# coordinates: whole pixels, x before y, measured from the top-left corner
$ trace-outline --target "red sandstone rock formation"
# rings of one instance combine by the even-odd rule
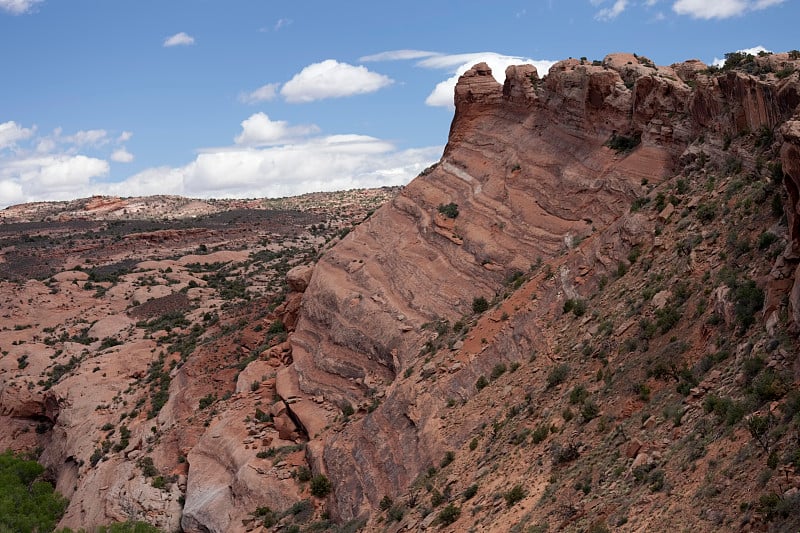
[[[563,265],[566,273],[609,268],[632,245],[645,242],[649,231],[635,218],[620,219],[645,182],[656,184],[690,153],[689,143],[700,134],[721,137],[786,121],[797,105],[797,74],[785,80],[761,79],[734,71],[718,77],[702,74],[703,65],[695,61],[664,68],[629,55],[615,54],[596,65],[570,59],[556,64],[542,81],[532,67],[509,67],[505,86],[498,84],[485,64],[476,65],[461,77],[455,91],[456,112],[445,153],[436,167],[407,186],[400,195],[355,230],[319,262],[304,297],[302,311],[292,342],[294,366],[278,376],[278,391],[293,391],[289,407],[310,433],[312,462],[334,481],[333,510],[338,518],[350,519],[370,512],[384,495],[400,492],[449,448],[458,446],[475,427],[444,431],[439,415],[447,398],[471,396],[475,379],[491,366],[485,361],[519,357],[542,341],[534,321],[516,320],[489,345],[487,355],[460,354],[455,372],[441,376],[434,387],[416,377],[422,365],[419,354],[432,333],[422,325],[467,315],[474,296],[494,297],[508,274],[527,270],[538,257],[553,258],[577,239],[597,233],[604,234],[583,258]],[[796,127],[786,126],[784,156],[788,188],[798,182]],[[457,203],[459,214],[445,236],[437,219],[437,205]],[[340,408],[348,404],[362,410],[377,398],[378,408],[355,421],[341,426]],[[614,136],[640,139],[642,143],[630,152],[616,152],[605,145]],[[563,291],[579,294],[582,288],[564,282]],[[326,398],[322,405],[309,401],[317,395]],[[792,204],[797,205],[796,184]]]

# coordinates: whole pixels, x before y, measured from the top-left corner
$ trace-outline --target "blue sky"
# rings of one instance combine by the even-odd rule
[[[97,194],[121,195],[176,194],[199,197],[285,196],[313,191],[406,183],[441,154],[452,116],[452,87],[457,75],[476,61],[487,60],[501,79],[506,65],[534,61],[543,76],[552,62],[569,57],[601,58],[615,51],[636,52],[664,65],[694,57],[709,63],[730,51],[762,46],[774,52],[800,48],[795,38],[800,11],[796,0],[598,0],[367,2],[220,0],[0,0],[0,207],[30,201],[77,198]]]

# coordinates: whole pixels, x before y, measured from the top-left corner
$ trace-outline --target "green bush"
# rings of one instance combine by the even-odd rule
[[[473,484],[465,489],[462,496],[464,501],[466,501],[474,497],[477,493],[479,488],[477,484]]]
[[[327,477],[321,474],[318,474],[311,479],[310,490],[312,495],[321,498],[327,496],[331,492],[332,488],[331,483]]]
[[[491,380],[495,380],[504,374],[507,369],[504,363],[499,363],[494,366],[490,376]]]
[[[302,482],[306,482],[312,480],[312,475],[310,470],[306,465],[302,465],[296,469],[296,477],[298,481]]]
[[[40,479],[45,469],[39,464],[8,451],[0,455],[0,531],[27,533],[34,532],[52,531],[66,508],[68,501],[56,492],[51,484]]]
[[[564,382],[568,376],[570,368],[565,362],[561,364],[551,368],[547,376],[546,380],[548,389],[552,388]]]
[[[546,424],[539,424],[534,430],[532,434],[532,439],[534,444],[538,444],[542,442],[546,439],[549,434],[550,430],[550,426]]]
[[[449,504],[438,513],[437,519],[441,524],[445,525],[449,525],[457,521],[461,514],[461,509],[457,507],[453,503]]]
[[[449,452],[446,452],[443,458],[440,463],[440,468],[444,468],[453,462],[455,458],[455,452],[451,451],[447,451]]]
[[[485,376],[480,376],[476,382],[475,386],[477,390],[481,390],[486,387],[489,383]]]
[[[458,205],[452,202],[446,204],[440,204],[438,207],[438,211],[447,217],[447,218],[454,219],[459,215]]]
[[[571,311],[577,318],[584,315],[586,311],[587,307],[585,300],[575,299],[569,299],[564,302],[563,307],[563,311],[565,314]]]
[[[762,309],[764,300],[764,291],[758,288],[753,280],[746,280],[745,282],[738,284],[734,291],[735,313],[737,323],[743,331],[747,330],[755,321],[755,314]]]
[[[527,494],[527,492],[522,485],[516,485],[503,495],[507,505],[507,507],[511,507],[523,499],[524,499]]]
[[[489,309],[489,304],[485,297],[476,297],[473,299],[472,306],[473,313],[480,314]]]
[[[210,393],[199,400],[199,409],[201,410],[205,409],[211,405],[217,400],[216,395]]]
[[[570,404],[581,404],[588,398],[589,394],[583,385],[577,385],[570,391],[569,400]]]
[[[619,153],[629,152],[641,143],[641,134],[636,134],[632,136],[626,136],[614,134],[605,144],[608,147]]]

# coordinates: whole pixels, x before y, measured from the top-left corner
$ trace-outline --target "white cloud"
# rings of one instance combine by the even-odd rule
[[[21,196],[27,201],[42,199],[56,199],[73,198],[86,192],[91,179],[106,176],[109,171],[109,165],[106,161],[81,155],[57,154],[59,155],[39,155],[16,158],[0,162],[0,183],[4,183],[3,190],[17,190],[16,196]],[[10,201],[3,198],[4,203]]]
[[[13,121],[9,121],[4,123],[0,123],[0,150],[8,147],[12,147],[19,141],[27,139],[33,135],[35,128],[24,128]]]
[[[751,48],[736,50],[736,52],[750,54],[755,56],[762,52],[769,53],[771,51],[760,45]],[[715,57],[711,64],[715,66],[720,67],[725,65],[725,60],[723,57],[722,59]]]
[[[535,60],[527,58],[503,55],[491,52],[435,56],[420,61],[418,65],[426,68],[450,70],[456,67],[453,76],[439,83],[427,97],[425,103],[430,106],[453,107],[453,99],[455,86],[460,76],[475,64],[481,62],[486,62],[492,70],[493,77],[501,84],[505,82],[505,71],[508,66],[523,64],[531,64],[535,66],[540,76],[544,76],[556,61]]]
[[[30,13],[35,6],[44,0],[0,0],[0,9],[15,15],[19,15],[27,13]]]
[[[273,100],[277,95],[280,84],[275,83],[271,83],[262,86],[255,90],[249,93],[241,93],[238,99],[244,103],[252,104],[260,102]]]
[[[604,8],[597,12],[595,16],[596,20],[607,21],[612,20],[619,16],[626,8],[628,3],[627,0],[616,0],[611,7]]]
[[[365,66],[356,66],[330,59],[306,67],[283,86],[280,93],[289,103],[305,103],[328,98],[335,98],[374,92],[393,83],[392,78],[370,71]]]
[[[761,10],[784,3],[785,0],[716,0],[712,2],[707,0],[677,0],[673,5],[673,11],[680,15],[688,15],[694,18],[703,19],[722,19],[742,15],[749,11]]]
[[[107,134],[107,130],[98,129],[94,130],[82,130],[75,133],[74,135],[66,137],[64,140],[79,147],[84,146],[101,146],[108,143]]]
[[[186,46],[193,45],[195,41],[194,37],[191,36],[184,32],[180,32],[165,39],[163,45],[165,47],[182,46]]]
[[[295,126],[283,121],[272,120],[264,113],[257,113],[242,122],[242,130],[234,145],[200,150],[195,159],[184,166],[150,168],[117,182],[106,181],[111,167],[107,161],[81,155],[59,154],[0,154],[0,208],[13,203],[86,197],[95,194],[130,196],[172,194],[196,197],[274,197],[295,195],[307,192],[405,184],[440,157],[443,147],[438,146],[399,150],[392,143],[372,137],[352,134],[319,136],[317,126]],[[116,160],[115,155],[124,147],[111,154],[111,159]]]
[[[259,149],[239,148],[201,153],[193,162],[181,168],[152,169],[132,177],[124,184],[110,185],[109,190],[135,191],[134,194],[155,194],[163,191],[190,196],[221,197],[275,197],[295,195],[311,191],[330,191],[354,188],[405,184],[441,155],[441,147],[397,151],[390,143],[370,137],[354,135],[345,135],[309,139],[301,143]]]
[[[293,21],[292,19],[285,18],[281,18],[275,23],[274,28],[274,30],[277,31],[290,25],[294,22]]]
[[[115,162],[124,163],[129,163],[133,161],[135,157],[124,147],[118,148],[111,154],[110,159]]]
[[[403,49],[383,52],[366,56],[362,56],[359,60],[361,62],[387,61],[404,60],[410,60],[442,55],[441,53],[419,50]]]
[[[289,126],[287,121],[273,121],[265,114],[260,112],[252,115],[241,123],[242,129],[242,133],[235,138],[236,144],[247,146],[263,146],[282,143],[301,137],[318,132],[319,128],[315,125],[303,126]]]
[[[757,0],[753,6],[753,10],[759,10],[768,8],[777,5],[784,3],[785,0]]]
[[[123,131],[119,136],[117,139],[117,143],[122,143],[126,142],[132,138],[133,134],[132,132],[128,131]]]

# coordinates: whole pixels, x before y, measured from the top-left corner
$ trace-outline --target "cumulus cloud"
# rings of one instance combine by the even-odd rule
[[[0,183],[3,183],[2,189],[12,191],[14,199],[23,198],[27,201],[38,199],[58,199],[73,198],[83,194],[87,189],[92,179],[106,176],[109,171],[109,164],[103,160],[82,155],[55,154],[57,155],[30,155],[0,162]],[[3,197],[3,203],[11,203],[10,199]]]
[[[754,11],[761,10],[784,3],[785,0],[715,0],[713,3],[706,0],[676,0],[673,5],[673,11],[680,15],[687,15],[693,18],[704,19],[723,19],[732,17],[742,15],[749,11]]]
[[[4,123],[0,123],[0,150],[8,147],[12,147],[19,141],[30,138],[34,132],[34,128],[24,128],[13,121],[9,121]]]
[[[475,53],[434,56],[420,61],[417,65],[425,68],[449,70],[455,69],[452,76],[436,85],[424,102],[430,106],[453,107],[454,90],[459,77],[476,63],[486,62],[492,70],[493,77],[501,84],[505,82],[505,71],[508,66],[523,64],[531,64],[535,66],[540,76],[545,75],[556,61],[535,60],[528,58],[504,55],[491,52]]]
[[[117,142],[122,143],[126,142],[132,138],[133,134],[132,132],[128,131],[124,131],[117,137]]]
[[[392,79],[384,75],[373,72],[362,66],[356,66],[330,59],[318,63],[307,66],[282,86],[280,93],[288,103],[305,103],[323,99],[344,97],[375,92],[393,83]]]
[[[606,7],[601,9],[596,13],[595,17],[597,20],[606,21],[612,20],[619,16],[626,8],[628,3],[627,0],[616,0],[610,7]]]
[[[757,55],[762,52],[767,53],[771,53],[771,51],[760,45],[751,48],[743,49],[736,50],[736,52],[748,54],[753,55]],[[723,57],[722,59],[715,57],[711,64],[715,66],[720,67],[725,65],[725,60]]]
[[[77,132],[73,135],[66,137],[64,140],[77,146],[77,147],[88,146],[92,146],[94,147],[101,146],[108,143],[107,134],[107,130],[98,129],[93,130],[82,130]]]
[[[288,122],[284,121],[273,121],[265,114],[261,112],[252,115],[241,123],[242,129],[242,133],[235,138],[236,144],[250,146],[264,146],[272,144],[284,143],[294,139],[318,132],[319,128],[315,125],[303,126],[289,126]]]
[[[159,194],[172,194],[196,197],[275,197],[295,195],[312,191],[326,191],[405,184],[440,157],[443,147],[438,146],[401,150],[388,141],[367,136],[350,134],[321,136],[316,126],[296,126],[283,121],[270,119],[266,114],[256,113],[244,120],[233,145],[200,150],[195,159],[183,166],[150,168],[120,181],[108,181],[110,166],[107,161],[78,154],[0,153],[0,208],[16,203],[84,197],[96,194],[135,196]],[[126,151],[122,146],[111,154],[110,159],[116,161],[121,151]],[[39,140],[31,139],[28,143],[35,144]]]
[[[42,2],[44,0],[0,0],[0,10],[2,10],[15,15],[30,13],[36,5]]]
[[[250,104],[273,100],[277,95],[280,84],[276,83],[271,83],[262,86],[255,90],[249,93],[244,93],[240,94],[239,99],[241,102]]]
[[[258,149],[249,147],[235,147],[202,152],[194,161],[183,167],[151,169],[138,174],[119,184],[109,184],[105,189],[110,194],[120,193],[141,195],[169,193],[203,197],[278,197],[295,195],[311,191],[331,191],[354,188],[405,184],[440,156],[442,147],[437,147],[399,151],[390,143],[371,137],[356,135],[339,135],[306,139],[302,142]]]
[[[193,45],[195,41],[194,37],[191,36],[184,32],[180,32],[176,34],[166,38],[163,43],[163,47],[186,46]]]
[[[134,157],[125,147],[121,147],[112,152],[110,159],[115,162],[124,163],[129,163],[133,161]]]
[[[110,164],[105,159],[80,153],[84,149],[98,150],[111,143],[107,131],[102,129],[82,130],[67,136],[59,126],[46,135],[36,135],[37,126],[25,127],[12,121],[0,124],[0,149],[0,166],[0,208],[15,203],[31,201],[69,199],[96,193],[96,186],[109,176]],[[130,162],[134,157],[123,147],[119,147],[108,156],[111,160],[119,162]],[[130,140],[132,134],[124,131],[116,141]]]

